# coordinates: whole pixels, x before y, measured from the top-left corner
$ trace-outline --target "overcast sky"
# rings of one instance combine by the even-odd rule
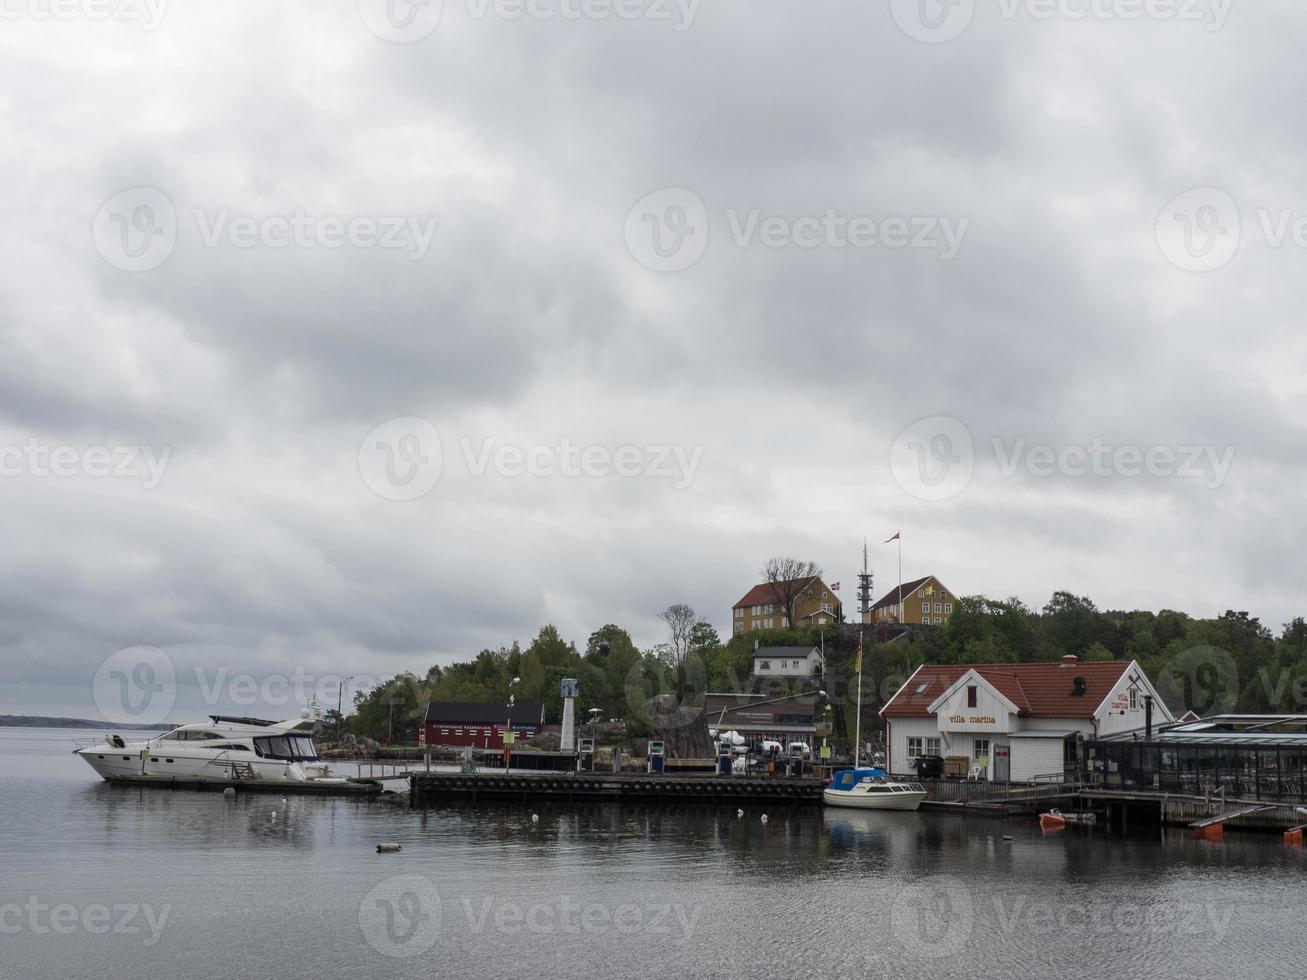
[[[553,624],[578,644],[607,621],[625,625],[642,647],[663,639],[656,612],[684,600],[726,632],[732,606],[772,554],[816,560],[851,605],[864,534],[879,595],[894,585],[900,529],[904,578],[935,572],[952,590],[1044,603],[1056,588],[1091,596],[1102,608],[1248,609],[1273,628],[1304,611],[1304,296],[1307,145],[1293,109],[1302,97],[1307,8],[1295,0],[933,1],[535,0],[534,4],[341,0],[278,3],[6,0],[0,25],[0,482],[5,531],[0,558],[0,711],[96,715],[96,671],[123,647],[157,646],[179,678],[175,714],[239,705],[219,689],[232,674],[382,675],[468,657]]]

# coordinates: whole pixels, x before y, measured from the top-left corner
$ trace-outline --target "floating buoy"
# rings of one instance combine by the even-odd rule
[[[744,811],[741,807],[741,809],[737,809],[737,818],[742,818],[744,815]]]
[[[234,798],[236,795],[236,791],[234,787],[228,787],[223,790],[223,796],[229,798]]]
[[[271,814],[271,818],[274,823],[277,819],[278,814],[276,810],[273,810]]]
[[[769,819],[767,813],[763,813],[760,818],[762,823],[767,823]]]
[[[531,819],[533,823],[538,823],[540,818],[538,814],[531,814]]]
[[[385,842],[377,845],[376,849],[377,853],[394,853],[399,852],[403,849],[400,844],[391,842]]]

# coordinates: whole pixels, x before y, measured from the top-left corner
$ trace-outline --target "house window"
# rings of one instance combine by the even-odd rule
[[[735,618],[738,619],[742,618],[744,611],[742,607],[735,609]]]
[[[934,613],[940,613],[943,611],[941,603],[937,602],[934,605]]]
[[[924,754],[923,747],[923,739],[920,737],[909,737],[907,740],[907,754],[909,758],[917,758]]]
[[[825,625],[827,622],[827,618],[824,616],[819,616],[818,621],[819,625]]]
[[[925,755],[938,756],[941,754],[941,739],[938,737],[930,737],[925,739]]]
[[[974,684],[967,687],[967,706],[970,708],[977,708],[978,688]]]
[[[918,592],[918,596],[919,598],[923,598],[925,597],[925,593],[924,589],[919,589]]]
[[[930,602],[922,602],[922,613],[930,613]]]
[[[934,619],[934,624],[938,625],[942,625],[942,618],[937,616]]]
[[[953,603],[949,602],[944,604],[944,612],[947,614],[951,614],[953,610],[952,604]]]
[[[977,738],[973,742],[973,761],[980,762],[983,760],[987,760],[990,754],[990,740]]]
[[[759,670],[770,670],[771,666],[769,660],[764,660],[759,662]]]
[[[1135,711],[1138,707],[1138,689],[1133,687],[1129,689],[1129,708]]]
[[[744,624],[741,622],[736,622],[734,625],[734,632],[738,633],[742,633],[744,629]]]

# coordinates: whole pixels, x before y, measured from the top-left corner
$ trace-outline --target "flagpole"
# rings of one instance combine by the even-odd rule
[[[905,612],[903,602],[902,586],[903,582],[901,550],[902,545],[901,538],[901,531],[895,535],[898,540],[898,594],[900,618],[899,624],[904,626],[905,620]]]

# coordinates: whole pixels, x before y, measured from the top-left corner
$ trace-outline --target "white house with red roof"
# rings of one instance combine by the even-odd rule
[[[968,772],[984,779],[1026,781],[1037,777],[1060,778],[1077,768],[1079,741],[1146,728],[1150,703],[1153,726],[1174,722],[1171,713],[1136,661],[1081,661],[1070,655],[1058,663],[977,665],[924,665],[918,668],[880,712],[886,724],[889,772],[913,776],[919,756],[965,757]]]

